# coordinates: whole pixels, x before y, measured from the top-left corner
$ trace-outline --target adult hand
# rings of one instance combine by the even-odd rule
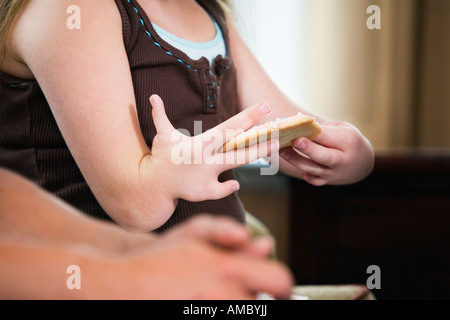
[[[326,122],[322,124],[322,133],[313,141],[303,138],[295,139],[292,143],[292,147],[281,151],[280,154],[280,165],[283,171],[293,176],[303,179],[309,183],[316,186],[321,186],[326,184],[335,185],[348,184],[355,183],[363,179],[372,171],[374,163],[374,151],[369,141],[361,133],[357,128],[350,124],[343,122]]]
[[[152,244],[148,249],[131,252],[127,255],[114,258],[114,268],[108,266],[108,261],[101,278],[96,281],[96,289],[108,298],[133,299],[181,299],[186,300],[209,299],[255,299],[258,292],[265,292],[279,299],[289,298],[293,284],[293,278],[290,272],[283,264],[266,258],[262,255],[254,254],[243,254],[242,250],[232,248],[244,248],[247,241],[234,225],[230,224],[226,227],[224,221],[200,219],[189,224],[182,225],[170,231]],[[109,283],[102,282],[108,279],[122,279],[120,286],[112,288]],[[229,228],[221,235],[220,226]],[[210,230],[200,230],[200,226],[213,228]]]
[[[203,215],[191,219],[179,226],[162,235],[162,238],[168,241],[177,241],[189,239],[195,239],[207,242],[220,248],[231,250],[257,257],[269,257],[273,250],[274,246],[273,241],[268,237],[258,237],[252,240],[250,233],[244,225],[226,217],[215,217]]]

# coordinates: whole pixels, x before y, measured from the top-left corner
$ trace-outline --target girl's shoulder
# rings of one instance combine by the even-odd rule
[[[86,0],[69,0],[47,1],[32,0],[25,5],[20,15],[17,17],[19,22],[25,20],[29,21],[31,24],[39,26],[49,24],[53,27],[58,27],[62,30],[64,28],[71,30],[80,30],[84,22],[88,22],[92,20],[96,20],[104,22],[109,21],[112,23],[117,22],[120,17],[115,0],[102,0],[98,1]],[[35,19],[28,19],[33,16]]]
[[[98,1],[86,0],[68,0],[48,1],[32,0],[27,3],[16,18],[9,33],[9,44],[5,59],[8,63],[6,72],[13,75],[18,74],[23,76],[27,74],[32,75],[31,71],[27,72],[27,62],[31,56],[41,56],[45,54],[41,49],[46,48],[48,52],[57,49],[62,52],[81,42],[92,43],[92,38],[100,39],[108,34],[108,38],[117,36],[120,41],[122,37],[122,23],[120,13],[114,0],[102,0]]]
[[[30,34],[29,38],[34,37],[39,33],[39,37],[33,39],[39,40],[43,37],[48,37],[65,34],[70,32],[73,34],[81,33],[86,35],[97,30],[99,25],[106,25],[109,27],[120,27],[121,23],[121,16],[114,0],[102,0],[98,1],[86,0],[69,0],[47,1],[32,0],[27,3],[17,17],[15,22],[11,31],[11,37],[18,35],[17,43],[21,43],[26,38],[26,34]],[[51,39],[56,43],[58,38]]]

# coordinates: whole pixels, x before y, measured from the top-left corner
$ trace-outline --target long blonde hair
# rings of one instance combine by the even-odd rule
[[[232,14],[233,9],[232,2],[231,0],[216,0],[216,1],[221,7],[224,12],[227,16],[231,16]]]
[[[4,56],[7,49],[8,41],[8,37],[9,31],[16,17],[24,6],[27,0],[0,0],[0,62]]]

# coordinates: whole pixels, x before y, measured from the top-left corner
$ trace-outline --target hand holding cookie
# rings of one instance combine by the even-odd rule
[[[292,143],[292,147],[284,150],[280,152],[280,166],[283,171],[293,176],[303,179],[312,185],[321,186],[327,184],[338,185],[358,182],[364,178],[372,171],[374,162],[374,152],[370,143],[361,133],[356,127],[344,122],[326,122],[321,124],[322,131],[320,135],[312,141],[306,138],[295,139]]]

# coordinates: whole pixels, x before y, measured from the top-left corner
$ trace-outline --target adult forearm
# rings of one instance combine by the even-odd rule
[[[0,238],[0,254],[2,258],[0,262],[0,299],[82,299],[98,297],[101,281],[102,265],[99,259],[93,257],[74,250],[69,250],[67,246],[59,246],[34,242],[33,244],[10,239]],[[72,282],[70,278],[72,272],[69,266],[78,266],[79,274],[72,273],[75,277]],[[71,286],[74,284],[81,284],[80,291]],[[83,250],[91,250],[84,246]]]
[[[97,220],[82,213],[41,189],[27,180],[11,172],[0,169],[0,235],[10,236],[14,235],[18,236],[25,235],[30,238],[45,240],[58,239],[58,243],[68,243],[89,244],[110,251],[123,250],[135,244],[150,242],[154,239],[151,235],[143,235],[131,234],[114,224]]]

